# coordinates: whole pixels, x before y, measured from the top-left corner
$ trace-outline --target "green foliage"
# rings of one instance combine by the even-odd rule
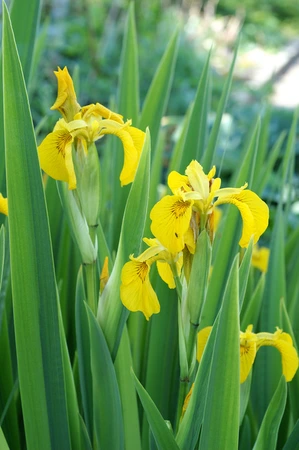
[[[36,41],[39,2],[32,2],[27,30],[20,18],[28,2],[15,1],[12,6],[12,23],[4,4],[2,49],[4,114],[0,126],[4,129],[6,162],[1,155],[0,170],[5,166],[7,179],[8,218],[0,230],[0,449],[51,449],[187,450],[223,448],[227,450],[297,448],[299,376],[296,372],[287,390],[286,369],[276,348],[258,349],[247,327],[252,324],[254,333],[274,333],[276,327],[284,329],[284,345],[294,343],[292,364],[296,367],[298,344],[298,219],[290,213],[297,198],[292,193],[296,159],[297,113],[291,117],[267,108],[258,111],[235,105],[233,71],[237,55],[238,42],[224,82],[211,68],[212,50],[202,58],[187,41],[186,35],[174,21],[176,8],[163,11],[162,2],[101,2],[71,2],[70,13],[79,16],[68,24],[48,20]],[[119,177],[124,161],[131,162],[137,146],[130,134],[117,143],[112,135],[100,140],[86,166],[84,186],[92,191],[87,200],[75,189],[69,190],[66,182],[41,176],[32,118],[38,123],[37,134],[44,135],[55,125],[48,111],[56,96],[51,69],[69,64],[82,104],[102,102],[144,131],[144,140],[133,183],[120,188]],[[195,201],[182,250],[174,254],[162,242],[150,241],[153,246],[142,252],[144,236],[151,238],[151,209],[167,191],[165,175],[173,170],[183,174],[192,159],[198,159],[207,173],[215,163],[217,172],[209,177],[197,171],[194,183],[184,177],[184,191],[175,192],[181,205]],[[271,250],[266,274],[253,265],[257,249],[252,238],[245,250],[238,247],[242,223],[236,207],[225,205],[218,225],[213,200],[204,196],[211,194],[220,175],[223,187],[248,187],[271,202],[270,226],[261,239]],[[87,156],[78,132],[84,118],[79,122],[69,121],[66,126],[76,131],[72,151],[78,159],[74,172]],[[92,117],[92,130],[112,123],[117,136],[130,127],[109,113],[107,118]],[[156,294],[159,300],[160,312],[146,320],[139,303],[152,301]],[[127,279],[124,267],[130,260],[129,278],[130,312],[122,302]],[[249,375],[241,385],[245,355],[259,349],[255,362],[247,360]],[[96,161],[100,190],[93,195],[92,172]],[[282,5],[276,7],[277,14],[286,16],[290,13]],[[198,340],[198,331],[204,333],[211,327],[204,343]],[[67,147],[55,145],[67,161]],[[47,61],[46,69],[39,74],[39,61]],[[219,7],[234,8],[234,2],[225,1]],[[162,231],[172,233],[172,218]],[[50,45],[46,37],[47,33],[54,33]],[[233,193],[234,199],[246,190],[237,190]],[[224,124],[228,114],[232,130]],[[169,275],[160,278],[166,266]],[[7,193],[2,170],[3,192]],[[83,130],[90,132],[87,120]],[[152,29],[157,24],[154,42]],[[87,216],[97,219],[89,224]],[[226,153],[227,142],[233,145]],[[31,65],[34,43],[36,51]]]

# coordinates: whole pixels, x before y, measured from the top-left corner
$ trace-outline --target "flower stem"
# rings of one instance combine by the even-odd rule
[[[90,264],[86,264],[84,267],[86,283],[87,293],[87,302],[92,311],[96,315],[97,311],[97,307],[98,297],[97,293],[98,291],[97,266],[97,259]],[[96,238],[96,227],[91,226],[89,229],[90,236],[92,240],[93,244],[95,244]]]
[[[84,265],[84,269],[86,282],[87,294],[87,302],[93,313],[96,315],[97,309],[97,281],[96,274],[97,270],[96,261],[92,262],[94,263]]]

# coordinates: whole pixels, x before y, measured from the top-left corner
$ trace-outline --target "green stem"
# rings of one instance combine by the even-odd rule
[[[89,306],[96,316],[97,310],[97,268],[96,261],[92,262],[94,263],[84,265],[84,269],[86,282],[87,294],[87,302]]]
[[[84,265],[84,269],[86,282],[87,294],[87,302],[89,306],[95,315],[97,314],[98,292],[97,261],[96,259],[93,263]],[[95,244],[96,236],[96,227],[90,225],[89,231],[92,242]]]
[[[180,379],[179,391],[178,396],[177,409],[176,414],[175,431],[175,435],[178,431],[178,430],[182,413],[183,404],[187,394],[187,388],[189,383],[189,379],[187,378],[185,379]]]
[[[189,367],[190,367],[192,363],[192,359],[194,350],[194,348],[196,345],[196,341],[198,330],[198,325],[196,324],[191,323],[189,333],[187,345],[187,356]]]

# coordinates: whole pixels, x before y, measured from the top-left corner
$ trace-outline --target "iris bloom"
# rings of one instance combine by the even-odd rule
[[[8,215],[8,202],[7,198],[4,198],[2,194],[0,194],[0,213],[7,215]]]
[[[264,247],[260,247],[256,244],[253,248],[252,259],[251,264],[252,262],[252,266],[257,268],[261,271],[263,272],[267,272],[269,259],[270,251],[268,248]]]
[[[247,379],[255,359],[257,351],[263,346],[271,346],[277,348],[281,354],[282,366],[282,371],[287,381],[291,381],[293,378],[298,368],[298,357],[297,352],[293,344],[291,336],[277,327],[276,332],[272,333],[265,332],[257,333],[253,333],[252,330],[253,326],[249,325],[245,332],[240,332],[240,382],[242,383]],[[197,349],[197,358],[200,362],[203,351],[208,338],[211,331],[212,327],[207,327],[198,332]]]
[[[74,146],[80,159],[87,153],[89,145],[108,134],[114,135],[121,139],[124,150],[124,164],[120,176],[121,186],[126,185],[133,181],[137,168],[145,136],[144,132],[131,126],[131,121],[124,122],[122,116],[111,111],[99,103],[87,105],[81,108],[77,101],[72,80],[66,68],[55,71],[58,81],[58,95],[56,101],[51,109],[58,109],[64,117],[55,124],[53,132],[49,133],[38,148],[39,157],[41,168],[54,179],[67,182],[70,189],[75,189],[77,185],[73,159],[73,150]]]
[[[143,238],[149,248],[136,258],[131,254],[130,261],[125,264],[122,270],[120,292],[121,300],[125,307],[132,312],[141,311],[148,321],[152,314],[160,313],[160,305],[156,294],[150,282],[149,276],[151,265],[156,262],[159,275],[166,282],[171,289],[176,287],[173,271],[175,272],[175,275],[179,275],[182,267],[182,255],[171,254],[157,239],[151,239]]]
[[[216,206],[228,203],[234,204],[239,209],[243,222],[243,230],[239,245],[246,248],[253,234],[255,244],[268,225],[269,213],[267,205],[253,192],[247,189],[247,184],[239,188],[221,188],[221,178],[214,178],[216,170],[215,165],[209,173],[205,174],[202,167],[197,161],[193,160],[186,169],[186,175],[182,175],[175,171],[169,173],[168,184],[174,195],[168,195],[161,199],[153,208],[150,215],[152,221],[151,228],[152,233],[157,237],[162,244],[174,253],[181,251],[185,246],[187,234],[191,227],[195,242],[201,229],[206,228],[213,234],[214,230],[214,211]]]

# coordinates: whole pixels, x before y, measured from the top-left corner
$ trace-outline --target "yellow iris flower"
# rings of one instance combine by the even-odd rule
[[[251,264],[252,262],[252,266],[257,268],[263,272],[267,272],[269,259],[270,251],[268,248],[264,247],[260,247],[256,244],[253,248],[252,259]]]
[[[257,351],[263,346],[271,346],[276,348],[281,352],[282,370],[287,382],[292,380],[298,368],[298,357],[297,352],[293,344],[291,336],[277,327],[276,332],[272,333],[265,332],[255,333],[252,332],[253,325],[249,325],[245,332],[240,332],[240,382],[242,383],[247,379],[255,359]],[[197,347],[197,359],[200,361],[208,338],[211,331],[212,327],[207,327],[198,332]]]
[[[54,179],[67,182],[70,189],[75,189],[77,185],[76,175],[73,160],[73,147],[83,155],[88,151],[88,146],[108,133],[121,138],[124,150],[124,164],[120,176],[121,186],[128,184],[134,180],[145,136],[144,132],[131,126],[131,121],[124,122],[122,116],[111,111],[99,103],[88,105],[81,108],[77,101],[72,79],[65,66],[63,70],[59,69],[55,73],[58,80],[58,93],[56,101],[51,109],[58,109],[64,117],[56,123],[53,131],[47,135],[38,148],[39,157],[41,168]]]
[[[247,184],[239,188],[221,188],[221,178],[214,178],[216,170],[215,165],[209,173],[205,174],[202,167],[197,161],[193,160],[186,169],[186,176],[174,171],[169,174],[168,184],[173,193],[162,198],[153,208],[150,215],[152,221],[151,228],[152,232],[162,244],[174,253],[180,252],[184,248],[188,231],[191,227],[195,241],[201,229],[206,228],[212,233],[214,229],[214,213],[215,207],[222,204],[231,203],[238,207],[243,221],[242,235],[238,245],[242,247],[247,247],[253,234],[255,244],[268,225],[269,215],[268,206],[253,192],[247,189]]]
[[[180,274],[183,256],[172,254],[156,239],[151,239],[143,238],[149,248],[136,258],[131,254],[130,261],[125,264],[122,270],[120,293],[121,300],[125,307],[132,312],[141,311],[148,321],[152,314],[160,313],[160,305],[156,294],[150,282],[149,276],[151,265],[156,262],[159,275],[166,284],[172,289],[176,287],[174,276],[172,270],[173,266],[176,274]]]

